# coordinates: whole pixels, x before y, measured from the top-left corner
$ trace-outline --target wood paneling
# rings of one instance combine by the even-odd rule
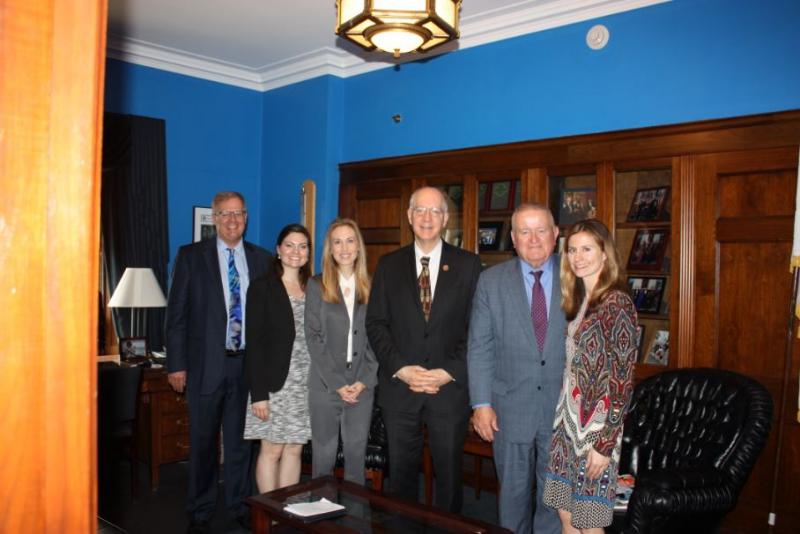
[[[96,528],[96,376],[99,225],[99,159],[106,16],[106,1],[6,0],[0,8],[0,173],[3,195],[0,211],[2,277],[0,281],[0,326],[0,401],[5,413],[0,420],[0,457],[5,462],[0,470],[0,532],[93,532]]]
[[[544,167],[554,165],[594,165],[602,161],[652,161],[658,166],[658,159],[676,156],[739,150],[744,151],[797,144],[800,139],[800,111],[785,112],[662,127],[636,129],[608,133],[566,137],[541,141],[524,142],[348,163],[340,165],[341,183],[345,185],[381,179],[434,175],[443,173],[464,174],[502,170]]]

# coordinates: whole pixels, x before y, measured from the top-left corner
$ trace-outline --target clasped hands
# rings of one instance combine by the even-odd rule
[[[343,401],[349,404],[355,404],[358,402],[358,398],[361,393],[366,387],[362,382],[358,381],[350,385],[346,385],[336,390],[340,396]]]
[[[429,370],[419,365],[408,365],[399,369],[395,375],[399,379],[406,383],[413,392],[432,394],[437,394],[442,386],[454,380],[448,372],[443,369],[433,369]]]

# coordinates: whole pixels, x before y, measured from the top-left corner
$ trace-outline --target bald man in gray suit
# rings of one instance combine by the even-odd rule
[[[565,363],[565,333],[567,324],[560,305],[559,257],[553,254],[558,233],[551,213],[545,206],[523,203],[512,215],[512,240],[519,256],[488,269],[481,274],[473,302],[467,355],[471,403],[474,410],[473,425],[483,440],[493,442],[493,453],[500,483],[499,512],[501,525],[518,533],[555,534],[561,532],[561,525],[556,511],[544,506],[541,501],[552,433],[555,408],[560,391]],[[536,488],[535,516],[532,498],[534,484]]]

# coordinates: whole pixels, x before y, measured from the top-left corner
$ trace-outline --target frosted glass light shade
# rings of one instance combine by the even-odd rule
[[[336,34],[355,43],[368,50],[380,49],[398,56],[402,53],[414,51],[426,51],[459,37],[458,23],[461,0],[337,0],[337,15]]]

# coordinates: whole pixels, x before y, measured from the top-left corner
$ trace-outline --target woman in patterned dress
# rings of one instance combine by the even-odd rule
[[[622,435],[622,424],[632,393],[632,381],[637,348],[637,314],[622,275],[619,256],[609,231],[600,221],[590,219],[576,223],[566,234],[566,251],[561,260],[562,305],[569,323],[567,335],[567,359],[562,389],[557,408],[543,500],[546,505],[558,509],[563,533],[601,533],[612,521]]]
[[[304,323],[305,289],[310,273],[311,240],[308,230],[300,224],[289,224],[280,232],[277,242],[277,252],[271,271],[251,283],[247,293],[246,328],[248,339],[245,356],[245,376],[250,392],[245,424],[244,438],[262,440],[256,466],[256,481],[260,493],[297,483],[300,477],[302,447],[311,436],[308,400],[308,379],[310,360],[305,338]]]

